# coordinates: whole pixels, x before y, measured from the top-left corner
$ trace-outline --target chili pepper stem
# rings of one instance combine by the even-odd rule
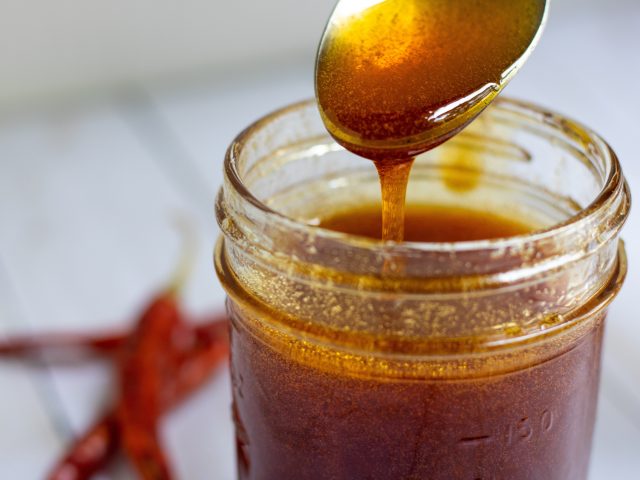
[[[174,224],[181,236],[182,245],[180,257],[172,275],[166,290],[166,293],[171,296],[176,297],[180,294],[192,272],[195,264],[195,252],[197,248],[197,240],[192,222],[188,221],[184,216],[175,216]]]

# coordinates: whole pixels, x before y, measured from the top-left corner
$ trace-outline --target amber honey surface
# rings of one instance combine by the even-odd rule
[[[454,242],[483,240],[503,238],[530,233],[534,228],[528,224],[512,218],[485,211],[476,211],[465,208],[434,205],[423,205],[407,204],[405,211],[404,236],[406,242]],[[321,223],[321,227],[349,234],[369,237],[375,239],[380,239],[382,230],[382,213],[379,205],[367,205],[359,208],[335,214],[324,219]]]

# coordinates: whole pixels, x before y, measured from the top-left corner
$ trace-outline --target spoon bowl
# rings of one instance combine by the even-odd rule
[[[547,0],[345,0],[339,0],[321,39],[316,62],[316,94],[323,121],[334,138],[345,147],[355,153],[373,160],[405,161],[442,143],[463,129],[493,100],[524,63],[538,42],[545,23],[548,9]]]

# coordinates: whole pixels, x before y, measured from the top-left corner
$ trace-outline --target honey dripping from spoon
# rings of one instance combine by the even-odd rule
[[[322,118],[330,134],[345,148],[356,154],[374,161],[380,178],[383,207],[383,240],[401,242],[403,238],[405,196],[412,164],[416,156],[436,147],[459,132],[478,116],[498,94],[523,63],[537,42],[546,18],[547,2],[542,0],[339,0],[322,37],[316,61],[316,96]]]

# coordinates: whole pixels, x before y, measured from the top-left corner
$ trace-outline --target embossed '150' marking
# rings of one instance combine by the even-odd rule
[[[537,436],[539,437],[547,433],[553,428],[554,422],[554,414],[549,410],[544,410],[541,414],[536,417],[523,416],[517,420],[507,423],[498,431],[491,434],[483,434],[464,437],[458,440],[457,444],[462,447],[478,447],[484,445],[496,443],[500,443],[504,446],[509,447],[521,442],[529,441]]]

